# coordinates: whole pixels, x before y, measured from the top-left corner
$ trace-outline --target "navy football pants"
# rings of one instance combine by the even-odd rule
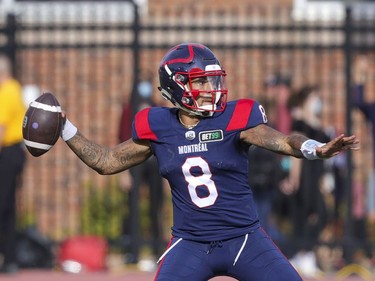
[[[216,276],[230,276],[241,281],[302,281],[302,279],[293,267],[261,227],[253,232],[248,234],[246,243],[244,243],[246,236],[243,236],[223,241],[207,242],[196,242],[188,240],[181,240],[173,247],[179,238],[173,238],[171,245],[172,249],[168,252],[160,263],[158,271],[154,280],[161,281],[206,281]]]

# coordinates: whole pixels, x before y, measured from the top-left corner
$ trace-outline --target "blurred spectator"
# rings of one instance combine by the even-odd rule
[[[305,276],[315,275],[318,271],[314,249],[318,243],[320,234],[326,225],[327,221],[327,212],[322,190],[322,182],[325,171],[325,164],[323,160],[310,161],[303,159],[292,159],[290,172],[288,177],[282,181],[280,188],[286,194],[290,196],[292,207],[291,217],[293,230],[292,231],[292,239],[295,253],[291,261],[294,266]],[[305,135],[309,138],[315,139],[323,143],[328,142],[329,138],[323,130],[321,124],[322,101],[319,95],[319,88],[312,86],[305,86],[291,97],[290,101],[293,107],[293,116],[292,131]]]
[[[371,100],[369,96],[365,97],[365,85],[368,77],[370,73],[369,64],[369,59],[365,56],[360,56],[357,61],[355,67],[355,72],[354,76],[355,82],[354,100],[356,105],[361,111],[371,127],[372,135],[372,141],[373,145],[372,149],[373,155],[372,170],[368,176],[367,195],[368,203],[369,218],[371,223],[375,223],[375,99]]]
[[[162,253],[166,245],[163,240],[162,213],[164,196],[163,193],[163,182],[160,175],[156,158],[152,156],[143,163],[126,171],[121,174],[120,183],[123,190],[128,191],[128,200],[127,205],[129,208],[128,217],[124,220],[123,227],[123,240],[128,251],[125,256],[125,262],[129,264],[138,264],[140,257],[140,251],[144,238],[141,234],[141,219],[140,215],[141,187],[145,184],[148,188],[148,194],[149,204],[148,208],[150,225],[151,241],[151,247],[154,258],[158,258]],[[123,108],[119,131],[119,141],[123,142],[131,137],[131,122],[136,112],[146,107],[155,105],[152,99],[152,86],[150,81],[144,80],[139,83],[130,103],[124,103]]]
[[[360,55],[355,62],[354,69],[354,102],[356,107],[360,110],[370,126],[372,134],[372,165],[367,174],[363,174],[363,170],[356,169],[354,186],[353,217],[354,228],[353,235],[356,242],[357,250],[363,251],[365,259],[372,257],[372,250],[369,244],[369,240],[367,235],[368,231],[368,224],[375,225],[375,99],[372,97],[365,91],[371,69],[370,67],[371,61],[366,55]],[[360,180],[356,180],[359,176]]]
[[[343,203],[344,205],[345,203],[345,192],[346,186],[347,170],[348,172],[347,165],[347,158],[346,154],[340,154],[332,160],[332,168],[334,176],[334,180],[335,188],[333,191],[334,199],[334,220],[338,223],[336,224],[340,224],[340,209]],[[337,225],[339,227],[343,227],[338,225]]]
[[[352,226],[351,239],[354,255],[354,262],[359,263],[357,264],[365,265],[372,256],[371,248],[371,244],[369,242],[367,231],[367,219],[366,196],[366,172],[362,169],[354,168],[353,171],[352,201]]]
[[[25,161],[25,153],[23,144],[22,125],[25,112],[25,108],[22,97],[22,92],[20,84],[11,75],[11,66],[10,62],[6,56],[0,55],[0,252],[3,256],[3,261],[0,268],[2,273],[17,273],[18,267],[16,260],[16,190],[19,184]]]
[[[260,222],[262,226],[278,246],[283,250],[285,240],[284,236],[279,229],[278,221],[279,213],[278,209],[274,210],[275,201],[279,195],[279,191],[278,187],[282,176],[281,159],[280,155],[258,147],[252,146],[249,150],[248,156],[249,160],[249,182],[254,194],[254,200],[256,204]],[[261,103],[265,108],[267,112],[268,122],[269,126],[274,127],[275,120],[276,118],[274,104],[270,97],[266,96]]]
[[[291,76],[277,72],[267,76],[264,85],[265,89],[264,101],[262,101],[265,106],[268,118],[268,124],[272,127],[286,134],[291,134],[292,114],[289,105],[289,101],[292,93],[291,82],[292,84]],[[285,244],[285,236],[288,234],[289,224],[287,220],[289,218],[291,210],[290,205],[290,198],[280,191],[278,182],[277,188],[272,191],[272,210],[271,219],[276,218],[277,233],[276,237],[273,237],[278,245],[287,256],[289,255],[289,248],[287,244]],[[277,160],[277,164],[280,169],[275,180],[279,181],[289,175],[291,156],[278,155],[273,157],[273,161]]]
[[[286,75],[276,74],[272,74],[267,77],[265,83],[265,87],[266,97],[269,101],[273,101],[274,105],[274,113],[277,118],[275,118],[274,128],[285,134],[289,134],[291,130],[292,118],[291,113],[288,106],[288,102],[290,98],[291,94],[291,78]]]

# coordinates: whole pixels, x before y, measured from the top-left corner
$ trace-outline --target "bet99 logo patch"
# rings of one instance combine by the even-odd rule
[[[199,133],[199,140],[201,143],[208,142],[212,142],[219,141],[223,140],[223,131],[221,130],[214,130],[212,131],[203,131]]]

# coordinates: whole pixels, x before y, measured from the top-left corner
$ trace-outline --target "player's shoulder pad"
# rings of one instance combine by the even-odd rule
[[[231,111],[231,116],[228,124],[226,128],[227,131],[240,130],[249,129],[247,128],[253,127],[262,123],[267,123],[267,118],[264,110],[262,106],[256,101],[252,99],[239,99],[239,100],[228,102],[227,106],[228,106],[227,110]]]
[[[150,115],[151,107],[147,107],[149,108],[142,109],[141,111],[137,112],[134,118],[133,123],[133,138],[137,139],[141,139],[156,140],[157,138],[156,134],[152,131],[149,120],[150,120],[149,115]]]
[[[160,125],[168,123],[170,116],[170,108],[162,107],[150,107],[143,109],[136,114],[133,123],[132,130],[133,138],[136,139],[157,140],[160,132],[165,126]]]

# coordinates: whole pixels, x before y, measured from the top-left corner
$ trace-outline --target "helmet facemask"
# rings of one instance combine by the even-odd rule
[[[219,65],[215,65],[211,66],[207,66],[206,69],[213,69],[204,71],[197,69],[192,69],[189,73],[177,72],[174,78],[176,83],[182,88],[184,92],[182,97],[181,102],[188,112],[197,115],[207,117],[212,116],[214,112],[220,112],[224,110],[227,98],[227,90],[224,81],[225,71],[221,70]]]

